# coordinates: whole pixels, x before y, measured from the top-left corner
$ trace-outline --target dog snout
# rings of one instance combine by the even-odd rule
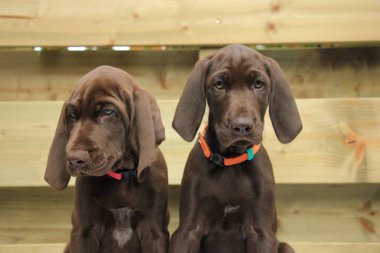
[[[239,117],[235,119],[234,120],[231,125],[233,133],[240,135],[247,135],[252,133],[255,120],[255,119],[248,118],[244,117]]]
[[[68,154],[67,159],[67,160],[72,168],[76,169],[80,169],[86,167],[89,159],[89,153],[88,151],[80,150],[78,151],[73,151]]]

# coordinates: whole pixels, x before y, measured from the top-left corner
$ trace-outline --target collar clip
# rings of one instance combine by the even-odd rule
[[[224,166],[224,158],[221,154],[217,153],[211,153],[211,154],[208,160],[219,166]]]

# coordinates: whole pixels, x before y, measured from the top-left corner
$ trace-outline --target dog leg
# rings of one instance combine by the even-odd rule
[[[204,196],[197,199],[198,203],[195,205],[187,205],[195,200],[187,201],[183,201],[191,199],[182,193],[181,198],[182,203],[180,208],[181,218],[180,225],[173,235],[171,241],[169,253],[198,253],[201,249],[201,240],[209,234],[211,225],[212,224],[223,219],[223,211],[219,212],[214,210],[223,210],[222,206],[218,200],[211,196]],[[228,206],[226,212],[236,211],[234,207]]]
[[[64,253],[70,253],[70,242],[66,244],[64,251]]]
[[[278,253],[295,253],[294,249],[288,244],[284,242],[280,242],[278,246]]]
[[[83,230],[76,232],[73,233],[71,239],[70,249],[69,253],[95,253],[99,252],[100,244],[97,228],[93,228],[95,229],[91,229],[88,231],[83,231]]]
[[[283,251],[277,250],[281,248],[280,247],[276,248],[278,244],[275,236],[271,231],[267,232],[260,229],[254,229],[253,225],[249,225],[251,226],[245,226],[244,231],[244,235],[246,239],[246,244],[247,252],[250,253],[295,253],[292,251]]]
[[[246,244],[247,252],[250,253],[258,253],[258,251],[256,250],[258,242],[258,235],[254,229],[252,225],[249,226],[244,228],[243,233],[243,235],[246,240]]]
[[[169,242],[169,235],[168,231],[163,231],[160,227],[156,225],[152,225],[153,222],[150,218],[139,223],[139,225],[136,229],[140,242],[142,250],[142,253],[167,253],[168,246]]]
[[[171,241],[169,252],[170,253],[198,253],[200,249],[200,243],[202,238],[204,234],[204,230],[203,226],[199,225],[195,225],[195,227],[190,229],[184,229],[180,227],[177,230],[173,235]]]
[[[147,212],[142,214],[143,218],[138,224],[135,229],[139,240],[141,245],[142,253],[167,253],[169,245],[169,238],[170,236],[167,227],[169,220],[169,212],[166,204],[162,204],[167,202],[167,196],[161,192],[156,194],[154,198],[154,205],[149,207]],[[160,218],[165,216],[165,219]]]

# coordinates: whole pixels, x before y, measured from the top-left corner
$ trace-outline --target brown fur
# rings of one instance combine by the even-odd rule
[[[122,252],[163,253],[167,252],[169,235],[168,230],[167,188],[168,184],[166,164],[158,145],[166,138],[158,106],[154,98],[137,84],[132,77],[122,70],[107,66],[101,66],[82,77],[72,95],[64,104],[50,151],[44,180],[57,190],[65,189],[71,176],[76,176],[76,187],[75,206],[73,212],[71,238],[64,252],[79,253]],[[137,165],[137,178],[128,184],[122,181],[118,181],[106,175],[111,170],[120,169],[127,170],[134,169]]]
[[[240,45],[230,45],[197,62],[189,78],[179,102],[173,122],[173,127],[187,141],[192,141],[201,122],[207,101],[209,108],[208,127],[205,139],[212,150],[228,157],[240,155],[250,146],[261,142],[264,122],[264,116],[268,105],[271,120],[277,136],[281,142],[287,143],[293,140],[301,130],[302,126],[296,104],[284,75],[276,62],[247,47]],[[172,238],[169,252],[174,253],[286,253],[295,252],[288,244],[278,242],[276,237],[277,225],[274,190],[274,178],[271,163],[264,147],[259,150],[254,159],[234,166],[221,167],[210,162],[206,159],[198,143],[196,143],[189,156],[186,164],[181,186],[180,223]]]

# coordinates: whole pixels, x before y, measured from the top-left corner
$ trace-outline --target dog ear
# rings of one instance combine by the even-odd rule
[[[134,92],[133,100],[135,108],[135,119],[134,124],[135,132],[139,153],[139,158],[137,172],[137,178],[139,182],[144,181],[145,175],[144,170],[149,167],[154,160],[155,156],[156,148],[165,138],[165,130],[161,118],[159,108],[155,99],[149,94],[145,91],[137,87]]]
[[[66,130],[64,121],[65,115],[65,109],[66,105],[64,104],[62,109],[53,140],[49,153],[45,173],[44,180],[57,190],[62,190],[66,188],[68,183],[70,179],[70,176],[66,168],[66,145],[68,141],[68,136]]]
[[[290,87],[282,70],[277,62],[270,58],[267,58],[269,63],[269,70],[271,78],[272,87],[271,88],[271,92],[269,100],[269,112],[272,123],[277,137],[281,143],[288,143],[292,141],[298,134],[302,129],[302,124],[295,100],[291,92]]]
[[[182,138],[189,142],[193,140],[198,129],[201,123],[205,111],[206,103],[206,90],[205,83],[208,67],[209,69],[209,61],[212,56],[209,56],[205,58],[198,61],[195,65],[188,79],[180,99],[177,106],[172,124],[173,127],[178,133]]]

